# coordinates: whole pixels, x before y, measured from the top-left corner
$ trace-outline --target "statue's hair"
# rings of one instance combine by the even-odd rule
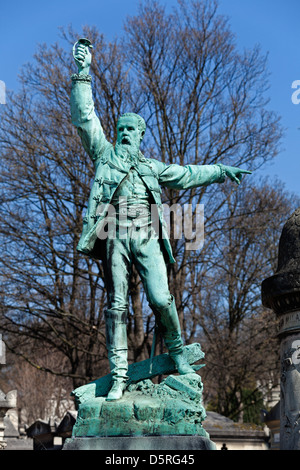
[[[124,117],[134,117],[137,119],[138,123],[138,127],[142,135],[143,136],[145,132],[146,128],[146,124],[143,118],[139,115],[135,113],[128,113],[130,112],[122,114],[119,118],[118,121],[118,123],[120,119]]]

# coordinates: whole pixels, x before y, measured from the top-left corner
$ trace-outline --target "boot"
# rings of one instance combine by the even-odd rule
[[[195,373],[195,371],[185,358],[184,359],[183,353],[182,353],[172,356],[170,353],[170,356],[175,364],[180,375],[184,375],[192,373]]]
[[[125,390],[126,386],[126,381],[125,381],[122,379],[115,379],[117,380],[113,380],[113,384],[107,396],[106,401],[115,401],[120,399],[123,395],[123,391]]]
[[[106,400],[109,401],[117,400],[121,398],[126,387],[126,383],[128,379],[127,373],[128,369],[128,363],[127,356],[128,352],[127,343],[127,330],[125,321],[125,318],[120,320],[120,315],[113,311],[107,310],[105,315],[106,323],[106,340],[110,369],[112,376],[112,386],[107,396]],[[123,317],[125,317],[124,313]]]
[[[169,355],[172,359],[176,366],[177,370],[180,375],[183,375],[191,373],[195,373],[194,369],[192,368],[183,355],[183,344],[181,336],[181,331],[180,324],[175,303],[173,295],[170,300],[170,304],[157,312],[158,319],[158,323],[162,330],[164,341],[169,352]]]

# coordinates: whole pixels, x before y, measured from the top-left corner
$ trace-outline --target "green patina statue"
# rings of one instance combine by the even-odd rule
[[[77,249],[84,254],[103,261],[108,304],[105,314],[107,348],[112,380],[112,386],[108,393],[106,400],[113,401],[121,398],[126,387],[128,376],[126,318],[127,320],[129,282],[131,269],[134,264],[142,280],[149,304],[155,314],[157,324],[161,329],[165,344],[179,374],[183,375],[196,373],[183,354],[183,346],[180,325],[174,299],[169,290],[167,274],[166,260],[171,263],[175,263],[163,216],[160,186],[178,189],[187,189],[210,184],[224,182],[226,176],[239,184],[243,174],[252,172],[221,164],[211,165],[186,165],[168,164],[152,159],[145,158],[139,148],[147,128],[144,119],[137,114],[127,113],[120,117],[117,124],[117,141],[115,147],[106,140],[99,119],[95,113],[89,71],[91,60],[90,41],[81,39],[74,45],[73,54],[79,73],[72,75],[71,107],[72,123],[76,126],[84,148],[92,159],[95,169],[95,179],[91,189],[87,212],[83,221],[83,230]],[[156,216],[158,224],[152,224]],[[154,214],[153,207],[157,208]]]

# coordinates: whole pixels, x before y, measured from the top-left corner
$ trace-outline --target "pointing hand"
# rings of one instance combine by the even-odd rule
[[[226,166],[228,165],[219,164],[219,166],[225,171],[226,177],[227,175],[230,179],[238,184],[240,184],[242,177],[243,174],[252,174],[252,172],[247,170],[244,170],[236,167]]]

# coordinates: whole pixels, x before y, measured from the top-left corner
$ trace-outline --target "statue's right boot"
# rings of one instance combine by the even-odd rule
[[[111,388],[106,398],[106,401],[115,401],[121,399],[123,395],[123,393],[126,387],[126,381],[125,381],[122,379],[117,379],[115,380],[114,380]]]
[[[123,395],[128,378],[127,374],[128,368],[128,363],[127,330],[125,321],[120,321],[119,315],[112,311],[106,311],[106,340],[110,369],[112,376],[112,386],[107,396],[106,401],[112,401],[119,400]]]
[[[169,355],[175,364],[178,372],[181,375],[195,373],[195,371],[185,358],[183,354],[183,344],[181,336],[181,331],[180,324],[174,298],[172,296],[169,304],[165,308],[161,308],[158,313],[158,322],[162,330],[164,341],[169,353]]]

